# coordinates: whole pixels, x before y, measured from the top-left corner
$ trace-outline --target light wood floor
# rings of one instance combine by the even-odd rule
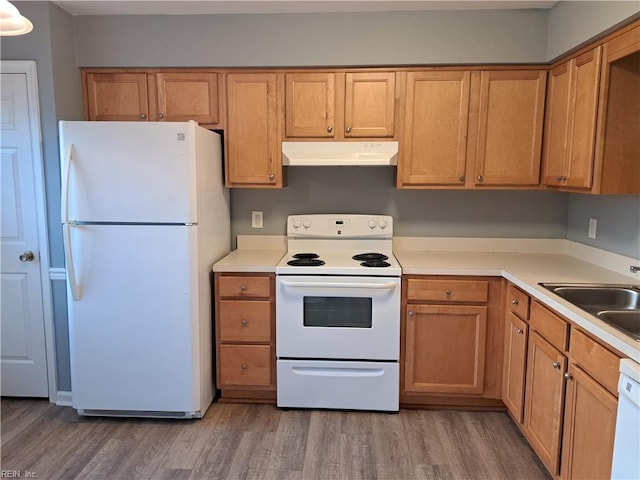
[[[297,410],[281,411],[270,405],[213,404],[202,420],[147,420],[79,417],[72,408],[52,405],[45,400],[1,399],[1,457],[3,470],[20,471],[24,479],[30,471],[40,479],[254,479],[408,479],[550,479],[507,413],[431,410],[403,410],[398,414]]]

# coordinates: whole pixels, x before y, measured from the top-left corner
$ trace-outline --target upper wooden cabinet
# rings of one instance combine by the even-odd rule
[[[551,69],[549,76],[545,130],[546,134],[544,144],[543,181],[544,185],[591,189],[593,166],[594,144],[600,75],[601,47],[598,47]]]
[[[346,138],[362,138],[395,137],[395,113],[396,105],[395,72],[315,72],[313,73],[285,73],[285,136],[290,137],[339,139]]]
[[[481,71],[480,85],[477,134],[475,145],[475,161],[474,186],[534,186],[539,183],[546,82],[546,71],[538,70],[516,70],[502,71]]]
[[[406,91],[404,107],[404,130],[401,141],[401,160],[398,165],[398,187],[449,185],[462,186],[465,182],[467,147],[467,133],[471,74],[467,71],[431,71],[429,72],[408,72],[406,76]]]
[[[264,187],[283,188],[283,172],[281,162],[281,138],[278,119],[279,106],[278,101],[277,75],[273,73],[240,73],[226,75],[228,117],[225,139],[227,150],[225,166],[226,170],[226,184],[230,187]]]
[[[85,103],[85,116],[86,120],[109,121],[196,121],[200,124],[214,128],[220,128],[222,124],[221,104],[220,99],[221,95],[217,73],[204,71],[159,71],[111,72],[83,70]]]
[[[598,111],[598,124],[596,134],[596,147],[592,193],[607,194],[640,194],[640,118],[640,22],[636,22],[635,27],[603,44],[603,62]]]

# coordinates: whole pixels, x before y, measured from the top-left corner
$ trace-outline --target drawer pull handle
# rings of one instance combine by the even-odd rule
[[[247,288],[246,285],[242,285],[241,284],[240,289],[242,292],[246,291]]]
[[[513,299],[511,303],[516,306],[519,305],[519,301],[517,299]]]
[[[554,369],[560,369],[561,365],[559,362],[553,362],[552,365]]]
[[[448,296],[449,296],[453,293],[452,292],[451,290],[447,288],[447,289],[444,290],[444,293]]]
[[[516,330],[518,334],[522,335],[524,333],[522,329],[518,328],[516,329],[518,330]]]
[[[246,363],[241,365],[242,370],[244,370],[248,369],[248,365]]]
[[[241,322],[240,321],[242,327],[246,327],[248,323],[246,319],[242,319]]]

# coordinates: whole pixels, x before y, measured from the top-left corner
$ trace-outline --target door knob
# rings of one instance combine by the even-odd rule
[[[31,251],[26,251],[28,252],[24,252],[23,254],[19,256],[19,260],[24,263],[33,261],[35,257],[34,253]]]

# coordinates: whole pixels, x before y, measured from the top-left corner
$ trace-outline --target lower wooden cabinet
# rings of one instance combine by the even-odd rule
[[[447,306],[409,305],[407,310],[405,376],[405,391],[411,392],[454,393],[482,393],[484,384],[485,349],[487,324],[487,306]]]
[[[603,479],[610,478],[612,462],[614,437],[617,411],[617,399],[598,383],[578,367],[571,365],[568,372],[565,409],[564,430],[562,449],[562,457],[561,478],[568,479]]]
[[[217,386],[221,391],[221,400],[234,400],[271,401],[275,400],[275,298],[274,289],[275,279],[273,274],[257,273],[238,274],[230,273],[216,273],[214,277],[215,287],[215,322]]]
[[[529,329],[528,324],[519,318],[514,313],[509,312],[507,316],[505,339],[505,347],[503,385],[503,401],[515,420],[520,423],[523,421],[524,409],[525,385],[528,332]]]
[[[558,472],[563,416],[565,374],[567,367],[567,358],[535,331],[530,337],[527,373],[524,431],[530,443],[547,469],[554,475]]]

